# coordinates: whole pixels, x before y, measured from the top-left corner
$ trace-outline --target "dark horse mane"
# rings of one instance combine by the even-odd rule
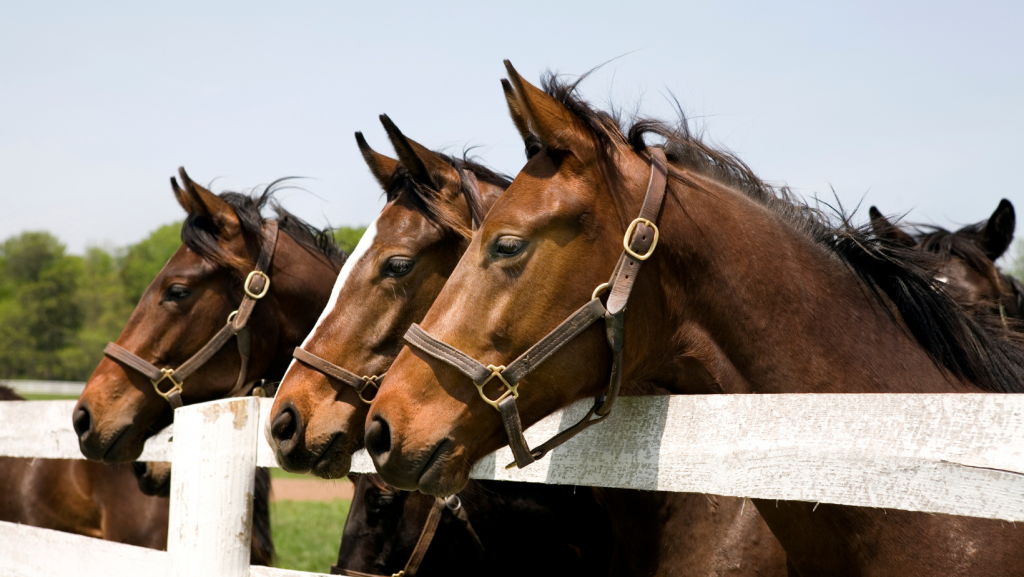
[[[0,384],[0,401],[9,401],[26,400],[19,395],[11,388],[5,385]]]
[[[830,212],[809,205],[784,187],[778,188],[765,183],[742,161],[732,153],[712,146],[691,131],[685,115],[674,125],[653,119],[638,118],[627,127],[612,115],[595,109],[575,93],[581,78],[571,83],[550,72],[541,83],[545,91],[564,105],[597,137],[604,172],[615,191],[619,176],[614,160],[619,146],[627,146],[640,155],[648,150],[646,135],[651,134],[665,138],[664,149],[673,168],[682,168],[711,178],[736,189],[773,212],[780,220],[844,263],[897,323],[893,307],[910,333],[935,362],[955,376],[989,392],[1024,393],[1024,347],[1018,337],[1002,329],[998,317],[963,308],[946,293],[933,277],[939,262],[934,253],[914,249],[874,235],[869,225],[853,226],[851,216],[840,208]],[[702,186],[679,170],[669,170],[671,181],[703,190]]]
[[[994,265],[982,248],[975,240],[979,236],[987,221],[981,222],[965,226],[955,231],[950,231],[941,227],[930,225],[919,225],[915,227],[917,231],[913,236],[921,249],[935,254],[944,259],[954,256],[961,258],[977,271],[985,271]]]
[[[347,257],[346,253],[334,244],[330,229],[318,229],[287,211],[278,202],[271,202],[274,194],[288,184],[289,179],[285,178],[274,181],[260,190],[247,193],[226,191],[217,195],[233,208],[238,217],[243,235],[248,238],[260,238],[265,219],[260,213],[269,201],[276,214],[280,231],[286,233],[301,246],[325,256],[339,271]],[[197,255],[222,265],[232,265],[233,258],[224,252],[218,242],[218,229],[215,223],[203,215],[190,215],[182,225],[181,238],[183,243]]]
[[[416,207],[435,225],[444,231],[451,231],[468,240],[472,233],[471,229],[465,226],[463,217],[454,212],[449,204],[441,201],[439,191],[414,179],[406,167],[399,163],[385,191],[386,201],[391,202],[404,192]],[[459,159],[443,153],[434,151],[432,152],[450,164],[460,176],[460,185],[461,191],[471,210],[480,213],[481,207],[477,206],[476,198],[468,190],[466,179],[462,176],[466,170],[471,172],[479,181],[506,189],[510,186],[512,179],[508,176],[494,171],[471,159],[466,155]]]

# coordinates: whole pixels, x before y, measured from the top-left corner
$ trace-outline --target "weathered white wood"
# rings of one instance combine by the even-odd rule
[[[172,449],[171,504],[168,541],[172,577],[246,577],[249,573],[249,564],[256,450],[259,428],[259,402],[254,397],[216,401],[183,407],[175,411],[176,431]]]
[[[70,400],[55,401],[18,401],[0,402],[0,456],[64,459],[82,459],[76,434],[73,429],[71,417],[76,401]],[[172,432],[169,427],[147,441],[141,460],[170,461],[169,442]]]
[[[36,577],[51,576],[84,577],[136,577],[143,575],[150,577],[166,577],[169,573],[169,558],[166,552],[127,545],[66,533],[0,521],[0,575],[7,577]]]
[[[56,381],[22,380],[7,380],[0,383],[9,387],[19,394],[36,394],[69,395],[80,396],[86,384],[82,382]]]
[[[327,574],[306,572],[269,567],[261,566],[251,566],[250,573],[250,577],[331,577]]]
[[[1016,521],[1024,519],[1024,395],[734,395],[621,398],[607,422],[592,427],[539,462],[521,470],[504,469],[513,459],[507,447],[483,459],[471,473],[476,478],[687,492],[828,503],[974,516]],[[539,422],[525,433],[532,446],[580,419],[589,407],[590,401],[578,404]],[[353,471],[371,472],[374,468],[364,452],[353,458]]]

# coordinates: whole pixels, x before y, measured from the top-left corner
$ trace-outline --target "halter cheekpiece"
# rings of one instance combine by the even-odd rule
[[[609,415],[621,387],[625,308],[642,263],[651,257],[657,245],[659,234],[656,222],[661,211],[667,182],[667,162],[663,148],[651,148],[651,175],[640,213],[628,226],[623,239],[623,250],[609,282],[596,287],[589,302],[576,311],[558,326],[508,365],[486,365],[430,335],[416,323],[405,334],[406,343],[452,366],[471,379],[485,402],[499,411],[516,461],[508,466],[523,468]],[[520,396],[518,389],[521,379],[599,319],[604,319],[607,339],[613,355],[610,383],[583,419],[531,450],[525,438],[516,399]],[[505,391],[494,400],[486,396],[483,387],[493,379],[499,380]],[[602,303],[601,294],[608,292],[607,304]]]
[[[211,359],[232,337],[236,337],[241,364],[235,385],[226,397],[241,396],[249,392],[245,385],[251,346],[251,334],[247,325],[256,303],[266,296],[270,288],[270,279],[266,272],[270,269],[278,237],[279,228],[276,220],[265,224],[260,255],[253,270],[248,275],[243,284],[244,295],[240,306],[228,316],[226,324],[195,354],[177,368],[158,368],[144,359],[113,342],[108,343],[103,351],[105,355],[134,369],[150,379],[156,393],[162,397],[175,409],[183,406],[181,395],[185,379]],[[171,385],[167,390],[160,389],[165,380]]]

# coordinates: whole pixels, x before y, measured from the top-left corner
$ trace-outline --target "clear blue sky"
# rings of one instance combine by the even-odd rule
[[[201,183],[216,179],[215,190],[250,187],[287,175],[308,176],[304,191],[281,195],[288,208],[317,224],[363,224],[381,207],[380,194],[358,155],[352,132],[362,130],[375,148],[391,153],[376,116],[387,112],[407,135],[434,148],[475,145],[482,161],[513,175],[522,164],[522,146],[506,113],[499,82],[505,57],[534,82],[545,69],[577,74],[616,55],[637,51],[607,66],[583,83],[583,94],[599,102],[642,103],[643,111],[660,117],[672,114],[662,95],[673,91],[714,140],[734,150],[765,179],[790,185],[805,195],[837,193],[846,204],[877,204],[886,213],[909,212],[911,219],[950,226],[984,219],[1004,196],[1024,210],[1024,2],[723,3],[719,2],[590,2],[237,2],[24,2],[5,5],[0,32],[0,239],[24,230],[52,230],[76,253],[91,244],[118,246],[137,241],[158,225],[183,218],[167,182],[181,164]]]

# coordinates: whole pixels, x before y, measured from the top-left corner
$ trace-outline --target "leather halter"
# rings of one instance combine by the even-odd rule
[[[236,383],[226,397],[242,396],[249,392],[244,389],[251,349],[251,335],[247,325],[256,303],[266,295],[270,287],[270,280],[266,272],[270,268],[278,237],[279,228],[277,221],[268,221],[265,226],[261,251],[253,271],[249,273],[243,285],[245,295],[237,310],[229,315],[226,324],[203,347],[177,368],[159,368],[117,344],[113,342],[108,343],[103,351],[105,355],[136,370],[150,379],[155,391],[169,403],[173,410],[183,406],[181,395],[185,379],[211,359],[232,337],[236,337],[241,364]],[[159,386],[165,380],[169,381],[171,388],[165,392]]]
[[[452,514],[454,519],[464,525],[465,530],[469,533],[481,555],[485,552],[482,543],[469,521],[465,511],[458,496],[454,495],[447,498],[436,498],[411,555],[404,567],[398,573],[394,573],[389,577],[414,577],[428,550],[437,531],[442,516],[446,507]],[[330,574],[339,575],[347,575],[351,577],[387,577],[387,576],[345,569],[332,565]]]
[[[621,387],[624,340],[624,311],[641,264],[651,256],[657,244],[659,233],[656,223],[662,207],[667,181],[667,163],[663,149],[651,148],[651,175],[639,217],[628,226],[623,239],[623,251],[609,281],[594,290],[591,300],[507,366],[486,365],[430,335],[417,324],[413,324],[405,336],[406,343],[452,366],[471,379],[485,402],[499,411],[515,460],[512,465],[523,468],[609,415]],[[609,384],[583,419],[532,450],[525,439],[517,403],[519,381],[583,331],[601,318],[605,321],[606,337],[612,351],[613,359]],[[506,389],[497,399],[487,398],[483,387],[493,379],[498,379]],[[599,295],[608,290],[607,304],[602,303]]]
[[[362,403],[371,404],[376,395],[368,399],[362,394],[371,384],[377,391],[386,372],[375,375],[365,376],[360,376],[306,350],[300,347],[293,349],[293,358],[307,366],[354,389]],[[473,207],[482,208],[482,197],[480,193],[478,181],[472,172],[463,170],[459,164],[454,164],[453,168],[458,172],[460,179],[460,189],[465,199],[470,213],[473,231],[477,228],[482,217]]]

